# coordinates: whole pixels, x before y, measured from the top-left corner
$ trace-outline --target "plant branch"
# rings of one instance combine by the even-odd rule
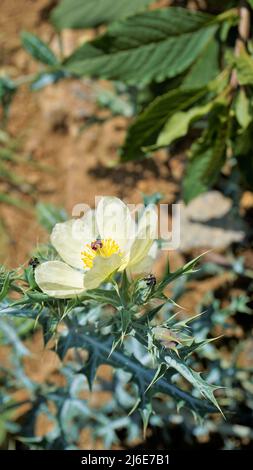
[[[73,343],[70,341],[68,347],[76,346],[86,348],[92,351],[94,350],[100,357],[101,363],[110,365],[116,368],[121,368],[141,380],[146,387],[153,381],[155,371],[153,369],[149,369],[142,365],[137,359],[132,356],[127,356],[120,348],[111,352],[111,344],[106,339],[104,342],[100,336],[81,333],[80,331],[75,336]],[[152,387],[156,393],[164,393],[171,396],[178,401],[183,401],[189,405],[191,409],[193,409],[201,414],[216,412],[215,407],[202,400],[195,398],[188,393],[180,389],[175,385],[170,383],[161,377]]]

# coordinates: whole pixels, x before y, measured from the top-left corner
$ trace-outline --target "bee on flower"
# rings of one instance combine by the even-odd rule
[[[51,235],[51,242],[61,259],[42,263],[35,267],[35,279],[41,290],[50,296],[57,298],[69,298],[83,294],[86,290],[95,289],[115,272],[126,271],[130,279],[133,275],[150,273],[154,261],[157,255],[157,244],[155,240],[157,235],[158,218],[156,208],[152,205],[146,207],[137,225],[136,224],[127,205],[117,197],[102,197],[94,211],[90,209],[81,219],[74,219],[61,223],[56,224]]]

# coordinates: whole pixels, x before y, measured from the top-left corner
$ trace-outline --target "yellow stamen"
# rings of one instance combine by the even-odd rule
[[[85,268],[92,268],[94,259],[96,256],[100,256],[106,258],[110,257],[111,256],[116,253],[120,253],[120,249],[119,246],[113,239],[109,238],[110,239],[104,239],[97,241],[96,240],[91,243],[86,245],[85,249],[81,254],[81,258],[84,264]]]

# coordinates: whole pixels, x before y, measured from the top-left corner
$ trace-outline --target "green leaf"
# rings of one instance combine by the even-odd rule
[[[150,418],[153,412],[153,409],[151,403],[147,402],[149,403],[145,403],[140,410],[141,418],[142,416],[143,428],[143,436],[145,440],[146,438],[146,433]]]
[[[32,209],[32,206],[28,203],[25,201],[21,200],[21,198],[17,198],[13,197],[8,194],[0,193],[0,202],[2,202],[6,204],[13,205],[13,206],[23,210],[27,210]]]
[[[36,289],[37,287],[37,286],[34,275],[34,270],[32,266],[28,266],[28,267],[24,269],[25,280],[26,280],[30,289]]]
[[[199,119],[209,113],[214,103],[212,101],[208,103],[201,106],[197,106],[190,109],[186,111],[180,111],[175,113],[167,122],[158,137],[156,145],[153,147],[157,148],[170,145],[175,140],[186,135],[191,124]]]
[[[60,352],[62,358],[69,348],[76,347],[86,349],[89,353],[94,354],[96,363],[92,373],[96,373],[95,368],[101,364],[107,364],[118,369],[122,369],[131,374],[132,374],[132,379],[137,385],[139,389],[139,397],[144,396],[146,388],[150,385],[157,370],[144,367],[135,357],[128,355],[120,348],[111,352],[112,348],[112,340],[106,337],[90,333],[91,334],[84,333],[83,329],[75,332],[71,332],[66,336],[61,337],[58,344],[58,352]],[[163,378],[161,378],[149,389],[154,393],[164,393],[171,396],[178,401],[182,401],[187,404],[190,409],[194,410],[201,415],[203,415],[209,412],[214,412],[215,408],[207,403],[194,397]],[[86,375],[85,369],[82,369]]]
[[[205,340],[197,342],[196,340],[193,341],[191,345],[180,348],[179,355],[183,360],[187,359],[192,353],[202,348],[212,342],[218,339],[219,337],[215,338],[212,338]]]
[[[8,294],[11,281],[10,278],[10,273],[7,273],[4,279],[0,292],[0,301],[2,301],[7,295]]]
[[[34,34],[25,31],[21,33],[21,41],[23,46],[30,55],[35,59],[47,65],[54,66],[59,63],[53,51],[49,48],[47,44]]]
[[[157,314],[166,303],[163,303],[159,305],[158,306],[153,308],[154,309],[149,310],[145,313],[139,318],[137,319],[138,323],[145,323],[146,321],[150,322],[154,319]]]
[[[155,143],[160,130],[165,124],[175,113],[188,108],[193,105],[206,94],[206,87],[194,92],[190,91],[191,90],[186,91],[179,89],[169,91],[163,95],[158,97],[141,113],[130,127],[129,127],[125,143],[122,149],[122,153],[121,157],[123,161],[126,161],[142,157],[146,154],[142,147],[147,147]]]
[[[195,271],[195,266],[197,263],[205,253],[203,253],[189,262],[187,263],[176,271],[172,273],[169,272],[164,278],[157,286],[156,290],[154,294],[154,298],[159,293],[163,291],[167,286],[169,284],[175,280],[176,279],[183,276],[183,275],[190,274]]]
[[[240,88],[235,100],[235,114],[238,122],[243,129],[247,128],[251,121],[253,116],[252,114],[252,110],[250,101],[247,96],[244,89]]]
[[[94,6],[94,0],[62,0],[52,12],[51,16],[51,20],[54,26],[59,30],[66,28],[75,29],[91,28],[103,24],[127,17],[145,9],[153,0],[121,0],[117,2],[113,0],[95,0],[96,4]]]
[[[158,368],[151,382],[148,386],[145,392],[145,393],[159,380],[164,376],[167,371],[168,367],[166,364],[161,363],[158,367]]]
[[[253,59],[246,51],[242,51],[239,57],[234,58],[235,68],[236,66],[237,76],[238,80],[241,85],[253,85]]]
[[[210,24],[212,18],[208,15],[179,8],[170,8],[162,10],[156,10],[137,15],[113,24],[104,35],[82,46],[73,53],[64,63],[65,69],[78,75],[86,75],[122,81],[131,84],[144,85],[154,80],[160,82],[167,78],[172,78],[184,71],[195,61],[208,43],[214,36],[218,28],[217,24]]]
[[[120,299],[118,295],[115,290],[108,289],[96,288],[86,292],[82,298],[89,300],[94,300],[102,304],[107,304],[112,305],[116,307],[120,305]]]
[[[6,321],[2,320],[0,320],[0,330],[6,339],[8,344],[9,344],[13,347],[16,352],[18,356],[26,356],[30,354],[28,350],[19,338],[13,326]]]
[[[40,323],[42,326],[43,338],[44,342],[44,346],[46,346],[50,339],[55,335],[57,330],[57,326],[59,325],[59,321],[55,316],[51,315],[47,316],[48,315],[42,315],[40,318]]]
[[[204,380],[202,379],[201,374],[197,372],[192,369],[184,362],[175,355],[176,354],[171,353],[171,355],[166,355],[164,359],[165,359],[167,365],[175,369],[200,392],[200,394],[213,403],[219,411],[223,414],[221,409],[214,395],[214,391],[222,387],[217,386],[209,384]]]
[[[203,192],[207,191],[216,181],[225,162],[226,156],[226,147],[229,124],[228,108],[224,105],[217,105],[215,110],[209,120],[208,127],[203,133],[201,137],[192,145],[190,152],[189,160],[183,184],[183,196],[186,203],[188,202]]]
[[[36,209],[36,215],[39,223],[49,232],[51,232],[56,223],[63,222],[67,220],[67,214],[63,208],[60,208],[48,203],[43,203],[41,202],[37,204]]]
[[[10,78],[6,76],[2,76],[1,78],[0,76],[0,103],[3,108],[3,112],[4,118],[6,118],[8,114],[9,107],[12,101],[13,97],[17,90],[17,88],[15,84]]]
[[[182,84],[182,88],[187,89],[194,89],[199,88],[206,85],[218,75],[220,70],[219,65],[219,44],[217,40],[213,39],[207,45],[201,54],[191,68],[184,79]]]
[[[120,311],[121,324],[120,327],[120,334],[123,341],[124,337],[126,334],[130,325],[131,325],[132,313],[132,312],[124,308],[121,308]]]

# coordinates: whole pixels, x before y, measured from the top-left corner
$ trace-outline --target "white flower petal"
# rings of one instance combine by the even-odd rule
[[[129,266],[137,265],[139,263],[146,257],[157,236],[158,222],[158,217],[156,208],[152,206],[148,206],[145,210],[140,220],[138,225],[136,237],[131,247],[130,253]]]
[[[157,242],[154,242],[149,251],[147,255],[139,262],[128,267],[127,271],[130,278],[133,275],[143,274],[147,274],[152,272],[152,268],[157,257],[158,250],[158,246]]]
[[[134,220],[131,215],[130,211],[126,204],[118,198],[114,197],[102,197],[97,205],[96,214],[96,220],[99,232],[100,237],[106,239],[111,238],[117,242],[122,250],[126,251],[127,246],[134,237],[135,233],[135,224]]]
[[[90,270],[85,273],[84,278],[84,284],[86,289],[88,290],[96,288],[104,281],[121,265],[122,259],[119,254],[114,254],[107,258],[101,257],[103,256],[98,256],[94,259],[93,266]]]
[[[51,243],[64,261],[73,267],[81,269],[83,268],[83,262],[81,258],[81,253],[84,249],[85,245],[96,239],[97,233],[95,222],[95,215],[94,211],[88,211],[82,219],[73,219],[63,223],[56,224],[51,235]]]
[[[36,267],[35,272],[35,278],[36,282],[43,292],[47,294],[52,297],[59,298],[70,298],[75,296],[84,292],[84,274],[79,271],[72,268],[66,264],[60,261],[48,261]]]

